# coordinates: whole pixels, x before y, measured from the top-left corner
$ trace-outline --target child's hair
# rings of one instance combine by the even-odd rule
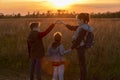
[[[89,14],[87,13],[81,13],[77,15],[76,18],[79,19],[83,19],[84,23],[88,23],[89,21]]]
[[[55,32],[53,36],[54,38],[54,42],[52,44],[52,48],[56,48],[61,44],[61,40],[62,36],[61,32]]]
[[[39,23],[35,22],[30,24],[30,29],[33,30],[33,28],[40,26],[39,25]]]
[[[62,37],[62,36],[61,32],[55,32],[54,35],[54,39],[56,42],[60,42]]]

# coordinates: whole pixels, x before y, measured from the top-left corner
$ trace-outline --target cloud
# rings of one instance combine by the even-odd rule
[[[88,13],[95,12],[105,12],[110,11],[111,12],[120,10],[120,4],[104,4],[100,3],[102,4],[75,4],[71,6],[71,9],[76,11],[79,12],[83,12],[81,11],[86,12],[90,12]]]
[[[45,10],[49,7],[45,5],[47,4],[47,3],[43,1],[41,2],[18,2],[4,3],[0,3],[0,13],[20,13],[18,12],[25,14],[29,11],[29,12],[38,11],[42,11],[40,12],[47,11]]]
[[[34,1],[31,0],[31,3],[30,1],[28,2],[1,2],[2,1],[4,0],[0,0],[0,7],[0,13],[10,13],[8,14],[14,13],[18,13],[27,14],[28,11],[32,13],[34,11],[46,12],[48,10],[53,10],[53,7],[50,6],[52,6],[48,0],[40,0],[39,2],[35,2],[35,0]],[[69,11],[84,12],[90,12],[88,13],[95,12],[102,12],[111,11],[111,12],[120,10],[120,3],[116,3],[112,4],[103,3],[95,4],[96,3],[92,4],[93,3],[89,4],[83,4],[78,3],[76,4],[70,6],[72,7],[68,8],[69,10]],[[39,0],[36,0],[37,1]]]

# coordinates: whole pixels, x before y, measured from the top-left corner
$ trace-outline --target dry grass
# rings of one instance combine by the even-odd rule
[[[27,80],[29,77],[29,61],[27,52],[26,39],[28,34],[30,30],[29,27],[29,23],[35,21],[43,22],[42,23],[40,28],[43,31],[53,22],[58,19],[50,19],[46,18],[48,19],[1,19],[0,22],[0,80],[19,80],[19,79],[23,80]],[[91,25],[95,28],[94,32],[95,34],[95,38],[96,42],[93,48],[89,50],[88,51],[86,55],[87,60],[88,76],[88,80],[120,80],[120,52],[120,41],[120,19],[91,19],[90,25]],[[69,48],[70,48],[73,32],[64,27],[64,25],[59,24],[58,26],[57,24],[53,31],[43,39],[46,50],[47,50],[48,45],[52,42],[52,37],[54,32],[58,31],[62,32],[63,36],[63,43],[66,49]],[[65,79],[68,80],[77,80],[79,77],[79,71],[78,64],[77,55],[75,51],[74,50],[71,54],[67,55],[66,56],[70,64],[69,63],[67,69],[66,67],[65,75]],[[59,20],[64,20],[65,22],[70,24],[72,25],[76,25],[76,23],[75,19],[61,19]],[[47,74],[43,71],[43,75],[45,80],[49,79],[52,76]]]

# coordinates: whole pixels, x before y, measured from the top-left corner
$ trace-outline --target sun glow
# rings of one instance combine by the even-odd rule
[[[50,2],[52,2],[55,7],[59,8],[63,8],[67,7],[75,2],[73,1],[75,0],[50,0]]]

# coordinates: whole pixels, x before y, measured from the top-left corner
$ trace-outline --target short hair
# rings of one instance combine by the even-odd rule
[[[31,30],[34,30],[32,29],[39,26],[39,23],[35,22],[33,23],[31,23],[30,26]]]
[[[62,37],[62,36],[61,32],[55,32],[54,35],[54,39],[55,41],[60,42]]]
[[[77,15],[76,18],[79,19],[83,19],[84,22],[87,23],[89,22],[89,14],[87,13],[81,13]]]

